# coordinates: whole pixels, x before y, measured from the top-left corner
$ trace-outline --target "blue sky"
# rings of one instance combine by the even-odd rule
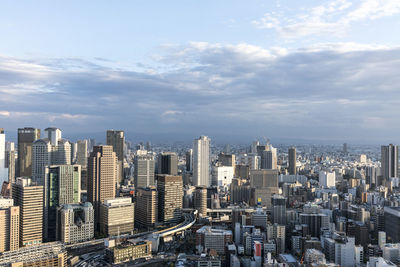
[[[130,139],[177,140],[190,140],[203,133],[219,141],[227,140],[245,142],[261,136],[267,136],[273,140],[345,141],[363,143],[398,142],[400,93],[398,72],[400,65],[400,0],[269,1],[148,1],[2,1],[0,11],[0,123],[12,137],[18,127],[31,126],[42,128],[56,126],[62,129],[67,136],[82,137],[103,134],[107,128],[124,129]]]

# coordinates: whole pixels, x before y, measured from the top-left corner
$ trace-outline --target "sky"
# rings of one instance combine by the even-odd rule
[[[293,142],[300,140],[307,142],[399,143],[400,119],[400,0],[337,0],[327,1],[305,0],[263,0],[141,1],[7,1],[1,1],[0,16],[0,127],[5,128],[8,139],[15,139],[17,128],[28,126],[43,129],[50,126],[62,129],[65,136],[75,139],[92,137],[105,138],[106,129],[125,129],[127,138],[133,141],[189,141],[201,135],[207,135],[217,142],[231,142],[248,143],[257,138],[268,137],[273,142]]]

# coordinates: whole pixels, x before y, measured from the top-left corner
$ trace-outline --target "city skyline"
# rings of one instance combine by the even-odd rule
[[[396,113],[400,91],[397,87],[400,51],[398,29],[400,5],[397,1],[358,1],[336,0],[301,3],[290,1],[255,1],[248,3],[220,1],[185,4],[178,1],[154,5],[154,1],[139,3],[123,1],[111,6],[104,2],[80,3],[76,13],[69,12],[77,3],[53,3],[49,1],[33,4],[15,5],[7,1],[0,12],[0,34],[7,36],[0,45],[0,124],[9,136],[19,127],[32,126],[43,129],[51,124],[64,129],[66,136],[72,135],[72,129],[82,137],[100,135],[104,129],[124,129],[127,136],[150,136],[151,141],[191,138],[204,134],[218,141],[229,131],[232,142],[264,136],[286,140],[300,139],[321,142],[400,143],[395,133],[400,129]]]

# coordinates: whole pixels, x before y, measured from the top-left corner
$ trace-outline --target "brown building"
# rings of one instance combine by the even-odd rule
[[[124,177],[123,173],[124,151],[124,146],[125,142],[124,131],[118,130],[107,130],[106,138],[107,144],[108,145],[113,147],[113,151],[114,151],[118,159],[118,171],[117,182],[119,183],[123,183]]]
[[[197,210],[200,216],[205,217],[207,216],[207,188],[204,186],[197,186],[194,192],[193,193],[194,208]]]
[[[37,245],[42,243],[43,208],[43,186],[38,186],[36,183],[32,182],[31,178],[17,178],[16,183],[12,185],[13,192],[12,194],[14,201],[14,205],[19,206],[20,210],[20,218],[19,228],[20,239],[19,237],[20,247]]]
[[[116,195],[117,173],[117,157],[112,146],[100,145],[102,146],[94,146],[93,151],[88,159],[87,176],[87,200],[92,203],[95,210],[95,229],[98,229],[99,225],[99,209],[101,204],[106,200],[114,199]]]
[[[182,215],[183,189],[182,176],[162,175],[157,175],[157,182],[159,210],[158,211],[159,215],[158,218],[160,222],[168,223],[175,222],[180,222]]]
[[[40,139],[40,129],[32,128],[24,127],[26,128],[18,128],[18,160],[17,177],[23,177],[28,176],[28,177],[32,176],[32,145],[34,141]]]
[[[156,188],[153,186],[145,188],[138,188],[136,198],[136,210],[135,221],[139,227],[145,227],[149,228],[154,227],[158,220],[158,197]]]
[[[0,198],[0,252],[11,251],[19,249],[19,219],[20,221],[19,214],[19,206],[13,206],[13,199],[6,199]]]

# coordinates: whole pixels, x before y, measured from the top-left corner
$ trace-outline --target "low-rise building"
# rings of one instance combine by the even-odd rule
[[[117,264],[121,263],[135,260],[141,258],[147,258],[151,257],[151,241],[128,241],[124,243],[118,245],[114,247],[110,247],[106,249],[106,257],[109,262],[113,264]]]

